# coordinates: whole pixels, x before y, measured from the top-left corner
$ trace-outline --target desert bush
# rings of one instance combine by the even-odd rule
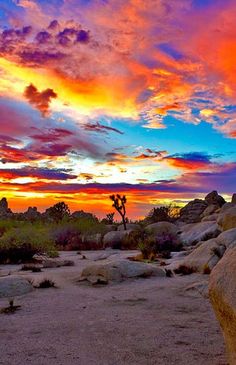
[[[125,250],[132,250],[137,249],[144,234],[139,230],[135,231],[133,231],[131,232],[123,238],[122,243],[120,248]]]
[[[55,282],[49,279],[44,279],[38,284],[37,288],[56,288]]]
[[[170,204],[166,206],[162,206],[155,208],[153,208],[148,214],[144,220],[144,224],[150,224],[164,221],[173,222],[179,217],[180,209],[181,208],[172,204]]]
[[[101,248],[97,243],[88,238],[98,233],[105,234],[105,224],[99,223],[98,220],[91,218],[79,218],[69,222],[62,222],[57,225],[50,225],[50,230],[52,239],[57,247],[64,250],[82,250],[97,249]]]
[[[174,251],[178,251],[182,248],[182,244],[178,241],[178,237],[175,236],[170,234],[162,234],[158,236],[150,235],[149,235],[143,238],[139,238],[138,244],[138,248],[141,252],[143,256],[144,260],[145,259],[155,258],[156,255],[163,258],[168,259],[171,257],[171,252]]]
[[[30,224],[20,227],[12,228],[5,232],[0,239],[0,263],[19,263],[24,262],[31,261],[35,254],[40,254],[45,253],[51,256],[55,256],[57,252],[53,243],[50,237],[46,228],[39,228]]]

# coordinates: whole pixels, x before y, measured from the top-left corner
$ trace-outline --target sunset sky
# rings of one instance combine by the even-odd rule
[[[152,207],[172,201],[182,204],[196,197],[204,197],[209,191],[217,189],[227,200],[236,189],[236,0],[223,0],[0,0],[0,196],[8,198],[10,207],[15,211],[24,211],[29,206],[37,206],[41,211],[59,201],[66,201],[72,210],[83,210],[92,212],[101,217],[112,210],[108,195],[115,193],[123,193],[127,195],[128,217],[133,218],[144,216]]]

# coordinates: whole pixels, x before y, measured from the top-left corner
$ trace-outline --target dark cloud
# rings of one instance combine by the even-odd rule
[[[43,44],[48,42],[50,41],[52,37],[51,34],[46,31],[42,31],[37,34],[35,40],[36,38],[36,40],[39,44]]]
[[[49,107],[51,100],[52,99],[57,97],[57,95],[53,90],[49,88],[44,90],[45,91],[39,92],[37,89],[33,84],[30,84],[25,90],[24,95],[28,101],[40,111],[43,117],[46,117],[49,113]]]
[[[1,178],[10,180],[12,179],[24,177],[30,177],[39,179],[54,180],[65,180],[74,179],[78,176],[67,172],[67,170],[53,169],[45,168],[41,168],[23,167],[25,168],[17,169],[0,169],[0,174]]]
[[[98,122],[94,123],[88,123],[83,125],[83,129],[87,131],[97,132],[102,133],[107,133],[108,131],[112,131],[122,135],[124,133],[119,130],[115,128],[103,125]]]
[[[76,41],[80,43],[88,43],[90,38],[89,33],[90,32],[83,30],[81,30],[77,32],[77,36]]]
[[[48,50],[43,51],[32,48],[25,48],[24,51],[20,52],[18,54],[21,60],[21,62],[31,66],[35,66],[33,65],[39,66],[43,64],[45,64],[51,61],[59,61],[66,57],[65,56],[62,52],[56,50],[52,51],[46,51]]]

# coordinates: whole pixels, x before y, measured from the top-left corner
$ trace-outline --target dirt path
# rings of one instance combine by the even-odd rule
[[[208,300],[204,298],[195,290],[189,291],[184,290],[189,285],[207,278],[205,276],[195,275],[184,277],[139,279],[102,287],[91,287],[80,284],[75,284],[72,279],[78,276],[77,273],[88,263],[77,259],[76,266],[48,271],[45,276],[57,276],[61,280],[59,289],[45,289],[37,290],[16,300],[16,304],[22,304],[22,309],[13,315],[0,315],[0,365],[130,365],[226,365],[222,335]],[[7,303],[3,300],[0,300],[0,306]]]

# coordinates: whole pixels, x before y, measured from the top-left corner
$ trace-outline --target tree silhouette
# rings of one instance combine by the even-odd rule
[[[113,203],[112,205],[117,211],[121,216],[122,218],[122,222],[124,226],[124,230],[127,230],[126,223],[126,209],[125,205],[127,201],[126,196],[124,195],[122,196],[118,194],[114,195],[114,194],[110,196],[110,200],[111,199]]]
[[[70,215],[70,211],[68,205],[63,202],[60,202],[51,207],[46,210],[46,215],[47,215],[53,219],[54,221],[58,223],[60,221],[66,216],[68,216]]]

